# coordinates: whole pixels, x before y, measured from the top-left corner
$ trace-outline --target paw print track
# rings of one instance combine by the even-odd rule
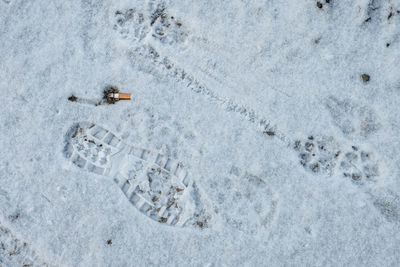
[[[132,8],[124,11],[116,11],[114,15],[114,30],[117,31],[122,39],[128,39],[134,43],[138,43],[144,39],[150,30],[148,24],[148,20],[143,13],[141,13]]]
[[[348,100],[340,100],[334,97],[329,97],[326,101],[326,106],[330,113],[334,123],[343,133],[346,137],[358,136],[367,137],[372,134],[377,132],[381,127],[379,123],[376,115],[374,111],[367,107],[360,106]]]
[[[373,204],[378,210],[385,218],[386,220],[390,222],[399,223],[400,221],[400,197],[392,191],[388,191],[385,195],[377,197],[376,198]]]
[[[366,17],[364,22],[371,22],[371,21],[376,19],[377,15],[376,13],[378,12],[381,7],[381,0],[369,0],[369,2],[366,9]]]
[[[397,4],[392,3],[393,1],[371,0],[369,0],[367,5],[366,6],[364,11],[365,17],[364,23],[369,23],[373,22],[382,24],[385,23],[385,24],[391,21],[397,12],[396,11],[396,6]]]
[[[182,23],[173,16],[169,15],[166,10],[165,5],[159,3],[154,10],[147,12],[141,12],[133,8],[127,9],[122,11],[120,10],[115,11],[114,16],[114,30],[118,32],[119,36],[123,39],[129,40],[134,44],[138,46],[146,44],[145,40],[148,34],[156,40],[168,45],[184,43],[187,39],[188,35],[183,26]]]
[[[199,192],[199,188],[195,185],[197,184],[193,183],[193,190],[192,197],[194,201],[196,204],[196,209],[193,213],[193,215],[186,223],[186,225],[189,225],[200,228],[208,228],[210,220],[212,219],[206,208],[203,204],[203,199],[201,199],[201,195]]]
[[[343,173],[344,177],[350,177],[353,181],[357,182],[372,181],[379,175],[379,171],[378,164],[374,161],[372,153],[361,150],[357,146],[352,146],[352,150],[344,154],[342,160],[340,164],[340,168]]]
[[[340,152],[336,143],[332,137],[309,136],[306,140],[296,140],[294,143],[294,148],[298,153],[300,163],[305,169],[310,171],[314,173],[323,173],[332,174],[339,156]]]
[[[252,122],[256,129],[270,138],[276,138],[295,150],[299,157],[301,165],[307,170],[316,175],[333,175],[339,173],[345,175],[358,176],[348,165],[352,166],[356,163],[345,158],[346,151],[342,150],[333,137],[323,137],[316,136],[314,140],[296,140],[280,131],[273,121],[259,114],[250,107],[236,103],[231,99],[220,95],[215,89],[218,82],[214,82],[209,75],[201,75],[184,64],[180,64],[176,59],[164,55],[168,49],[164,52],[163,46],[153,45],[151,41],[155,39],[162,41],[162,39],[168,40],[165,33],[161,30],[157,36],[156,25],[166,28],[172,18],[169,17],[163,5],[153,3],[147,12],[149,16],[144,16],[150,28],[151,34],[141,43],[130,49],[128,54],[130,62],[133,68],[153,76],[161,81],[173,80],[195,93],[200,94],[228,111],[237,113],[244,119]],[[366,137],[378,131],[381,127],[373,110],[356,104],[350,101],[343,101],[331,96],[326,100],[325,104],[331,115],[334,123],[339,127],[346,137],[350,138],[362,136]],[[378,166],[370,163],[369,165],[356,168],[365,170],[362,176],[374,177]]]
[[[0,266],[50,266],[40,258],[30,246],[30,245],[16,238],[10,230],[0,225]]]
[[[160,41],[161,43],[171,45],[177,43],[183,43],[187,39],[188,35],[183,26],[181,22],[177,20],[174,16],[169,15],[166,11],[164,5],[158,5],[158,6],[151,16],[151,20],[150,24],[152,27],[152,35],[155,39]]]
[[[337,169],[342,173],[344,177],[348,177],[357,182],[374,181],[377,176],[379,176],[379,166],[374,157],[373,153],[362,150],[355,146],[351,146],[351,149],[343,151],[333,137],[327,137],[309,136],[305,141],[298,140],[294,142],[294,148],[298,153],[300,163],[305,169],[317,174],[322,173],[333,175]]]
[[[212,187],[215,188],[222,188],[225,190],[211,190],[211,194],[215,194],[219,204],[216,208],[221,217],[229,226],[247,234],[255,235],[261,231],[268,228],[277,216],[278,211],[279,199],[276,193],[271,190],[266,182],[258,176],[247,173],[234,166],[229,170],[229,174],[215,182]]]
[[[155,152],[126,144],[113,133],[102,127],[88,122],[82,122],[73,125],[66,135],[66,143],[64,151],[65,156],[75,165],[87,171],[112,178],[127,198],[139,211],[155,221],[170,225],[183,226],[197,216],[198,207],[202,203],[196,203],[196,194],[195,186],[189,178],[188,173],[183,167],[182,163]]]

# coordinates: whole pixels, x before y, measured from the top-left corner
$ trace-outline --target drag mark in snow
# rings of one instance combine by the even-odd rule
[[[126,144],[112,132],[98,125],[85,122],[80,122],[72,126],[66,135],[66,142],[64,154],[73,164],[87,171],[112,178],[126,197],[141,213],[158,222],[173,226],[186,226],[207,227],[207,223],[210,218],[206,213],[198,195],[198,191],[195,184],[191,180],[188,171],[184,168],[182,163],[159,153]]]
[[[187,88],[206,97],[211,101],[220,105],[228,111],[237,113],[257,126],[263,134],[270,132],[280,140],[284,142],[287,146],[291,146],[291,140],[284,134],[269,120],[260,116],[253,110],[243,105],[238,104],[231,100],[218,95],[203,83],[199,81],[196,77],[171,61],[169,58],[161,56],[159,52],[150,45],[144,45],[134,49],[132,49],[129,53],[132,65],[140,70],[154,75],[161,79],[168,77],[173,79],[183,84]]]
[[[100,105],[104,103],[105,102],[100,99],[99,100],[83,98],[79,97],[79,98],[73,95],[68,98],[68,100],[71,102],[75,102],[83,105],[92,106],[96,106]]]

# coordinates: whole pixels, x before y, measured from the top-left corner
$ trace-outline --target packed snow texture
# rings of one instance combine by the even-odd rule
[[[0,163],[0,266],[7,266],[328,266],[397,266],[400,261],[400,138],[400,1],[394,0],[221,1],[121,0],[42,1],[0,0]],[[132,93],[132,100],[108,104],[102,100],[103,90],[115,85],[122,93]]]

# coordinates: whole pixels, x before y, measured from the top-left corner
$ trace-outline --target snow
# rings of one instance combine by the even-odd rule
[[[400,261],[399,135],[400,49],[400,2],[394,0],[320,1],[322,8],[317,7],[317,1],[176,1],[164,0],[128,1],[37,1],[1,0],[0,5],[0,85],[2,97],[0,103],[0,266],[20,266],[24,264],[56,266],[342,266],[397,266]],[[132,101],[120,101],[112,106],[101,101],[103,90],[111,85],[132,96]],[[105,138],[97,138],[95,130],[104,129]],[[362,74],[370,75],[370,81],[363,81]],[[67,100],[72,94],[78,98],[75,102]]]

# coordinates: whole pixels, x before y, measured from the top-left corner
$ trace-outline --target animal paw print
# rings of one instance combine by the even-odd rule
[[[184,30],[184,28],[181,22],[177,20],[174,16],[170,16],[166,11],[164,5],[159,5],[151,16],[151,20],[150,24],[152,27],[152,36],[157,40],[164,44],[168,44],[171,45],[177,43],[183,43],[187,38],[188,34]]]
[[[360,150],[357,146],[352,146],[352,151],[345,153],[342,159],[340,164],[340,168],[343,173],[344,177],[350,177],[353,181],[357,182],[370,181],[374,180],[375,177],[379,175],[379,171],[378,164],[374,161],[372,153],[367,152],[363,150]]]
[[[152,10],[144,12],[140,12],[133,8],[128,9],[123,11],[117,10],[114,15],[114,29],[118,32],[122,39],[126,39],[131,40],[136,43],[143,41],[149,33],[157,40],[164,44],[168,44],[168,45],[184,43],[186,40],[188,35],[184,29],[182,23],[173,16],[169,15],[166,11],[165,4],[159,4]]]
[[[31,245],[17,238],[11,231],[11,230],[0,225],[0,266],[48,266],[50,265],[41,259],[41,258],[31,246]]]
[[[381,127],[376,116],[375,112],[371,109],[365,106],[360,106],[348,100],[340,100],[334,97],[329,97],[326,102],[326,106],[328,109],[335,125],[342,131],[345,136],[358,136],[367,137],[372,134],[378,131]]]
[[[116,10],[114,18],[115,22],[114,26],[114,30],[118,31],[122,39],[130,39],[136,42],[142,41],[146,36],[150,30],[147,24],[147,20],[144,14],[139,12],[132,8],[124,11]]]
[[[369,0],[367,5],[366,5],[364,9],[365,16],[364,23],[369,23],[378,21],[380,23],[385,22],[390,23],[393,18],[397,15],[400,14],[400,10],[398,10],[398,6],[396,9],[396,4],[392,3],[392,1],[373,0]]]
[[[388,191],[385,195],[377,197],[374,201],[374,205],[378,210],[385,218],[387,221],[392,222],[400,222],[400,199],[398,195],[391,191]]]
[[[276,216],[278,212],[279,199],[277,194],[273,191],[263,179],[255,175],[249,174],[234,166],[226,177],[215,183],[215,186],[219,188],[225,188],[221,191],[215,191],[219,204],[216,208],[217,211],[226,222],[230,226],[238,230],[247,234],[256,234],[261,230],[269,227]]]
[[[304,168],[311,171],[315,173],[331,173],[336,165],[337,158],[339,157],[340,153],[338,146],[332,137],[319,137],[309,136],[307,139],[302,141],[300,140],[295,141],[294,148],[299,153],[300,163]]]
[[[202,209],[194,214],[194,217],[187,223],[195,227],[201,228],[201,229],[210,227],[209,226],[209,221],[211,220],[211,216],[207,213],[205,209]]]

